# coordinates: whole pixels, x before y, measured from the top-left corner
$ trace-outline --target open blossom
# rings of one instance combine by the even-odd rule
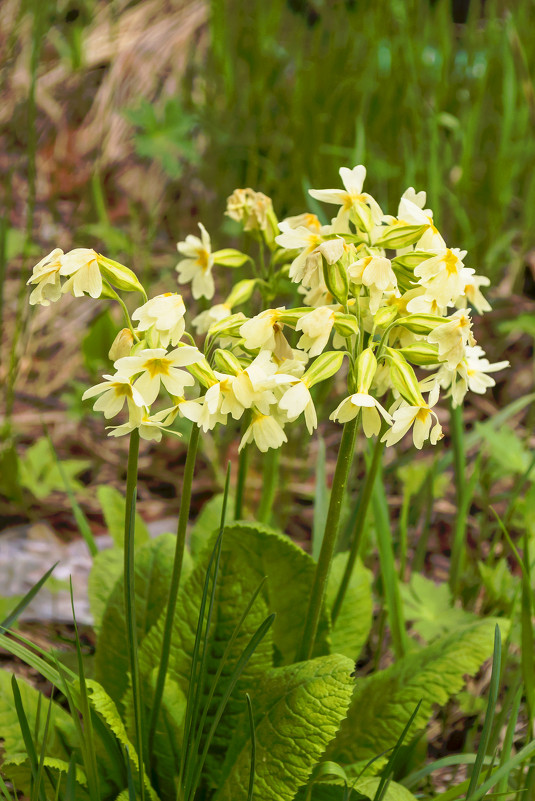
[[[62,293],[61,290],[60,271],[62,264],[63,250],[56,248],[39,262],[33,269],[32,275],[26,284],[36,285],[30,295],[29,301],[30,305],[41,304],[39,305],[47,306],[59,299]]]
[[[227,420],[227,414],[221,412],[221,406],[222,396],[219,383],[208,389],[204,397],[197,398],[197,399],[181,401],[179,405],[180,412],[183,416],[197,424],[205,433],[213,428],[218,424],[225,424]],[[243,407],[241,407],[242,412],[243,414]]]
[[[203,225],[199,223],[202,238],[192,235],[188,235],[185,241],[177,243],[177,248],[180,253],[187,257],[179,262],[176,268],[179,283],[185,283],[192,282],[192,294],[195,299],[202,297],[209,299],[213,297],[215,290],[214,280],[211,272],[214,264],[211,248],[210,236]]]
[[[267,309],[244,323],[240,328],[240,334],[244,339],[244,347],[250,350],[261,348],[273,352],[278,359],[291,358],[292,351],[283,333],[284,324],[280,321],[281,313],[285,311],[285,306],[275,309]]]
[[[444,389],[450,389],[453,405],[457,406],[461,404],[468,390],[480,394],[484,394],[488,388],[495,386],[495,381],[489,374],[507,368],[510,364],[506,360],[492,364],[488,360],[483,349],[476,345],[472,347],[466,346],[465,355],[461,362],[452,370],[446,365],[442,365],[437,375],[437,379]]]
[[[491,310],[491,306],[481,292],[480,286],[490,286],[490,279],[485,276],[472,275],[468,278],[464,288],[464,295],[457,299],[455,305],[459,308],[464,308],[469,303],[481,314]]]
[[[397,277],[392,269],[390,260],[384,257],[378,256],[368,256],[360,259],[349,266],[348,271],[351,279],[357,283],[360,283],[369,288],[370,296],[370,301],[369,310],[372,315],[377,312],[381,304],[384,294],[388,292],[395,292],[399,295],[397,288]]]
[[[448,317],[444,323],[438,326],[428,335],[428,341],[433,344],[437,344],[439,357],[441,360],[446,361],[449,367],[453,369],[463,358],[465,354],[465,347],[468,345],[472,346],[476,344],[471,331],[472,322],[470,318],[469,313],[464,310],[460,310]]]
[[[191,386],[195,383],[193,376],[180,368],[201,361],[203,357],[196,347],[189,346],[183,346],[168,352],[163,348],[149,349],[142,350],[134,356],[123,357],[115,362],[115,368],[122,374],[130,378],[141,373],[133,385],[143,398],[145,404],[149,406],[155,401],[159,393],[161,383],[172,396],[181,397],[186,386]]]
[[[380,433],[381,423],[379,412],[388,424],[392,424],[392,418],[383,406],[372,396],[367,393],[358,392],[344,399],[330,416],[330,419],[341,423],[345,423],[355,418],[360,410],[362,413],[362,420],[364,433],[367,438]]]
[[[428,404],[424,404],[417,406],[411,406],[402,401],[400,406],[392,412],[393,423],[391,428],[383,435],[382,440],[388,446],[395,445],[413,426],[413,440],[416,448],[421,449],[425,440],[429,439],[433,445],[442,437],[442,430],[437,417]],[[436,421],[432,428],[433,417]]]
[[[290,422],[296,420],[299,415],[304,412],[306,425],[310,435],[317,427],[317,415],[310,391],[305,380],[300,379],[294,385],[287,389],[279,403],[279,409],[286,413],[287,417]]]
[[[292,227],[284,221],[278,225],[282,233],[275,237],[275,242],[280,246],[289,250],[301,250],[299,254],[290,265],[289,275],[291,280],[297,283],[304,282],[304,286],[310,286],[310,283],[321,269],[322,265],[322,258],[318,248],[324,240],[321,233],[302,226]]]
[[[132,314],[132,319],[138,322],[138,332],[155,332],[155,346],[159,345],[165,349],[170,344],[176,346],[180,340],[185,330],[185,306],[181,295],[177,293],[166,293],[151,299]]]
[[[63,256],[60,274],[70,276],[61,289],[63,293],[70,292],[76,297],[81,297],[86,293],[94,298],[100,297],[102,290],[102,278],[97,259],[97,254],[94,250],[85,248],[76,248]]]
[[[309,189],[309,194],[316,199],[328,203],[340,205],[341,207],[337,217],[337,221],[346,225],[350,219],[361,229],[370,230],[372,226],[380,221],[382,214],[380,207],[372,196],[362,192],[362,189],[366,175],[366,169],[362,164],[351,169],[342,167],[339,171],[345,190],[334,189],[320,190]]]
[[[417,243],[417,248],[424,250],[442,249],[446,248],[446,244],[433,222],[433,214],[431,210],[423,208],[426,201],[426,192],[417,192],[410,186],[401,198],[398,210],[398,219],[411,225],[426,225],[427,229]]]
[[[249,443],[254,441],[260,451],[264,453],[271,448],[277,448],[287,441],[287,437],[284,431],[283,426],[275,415],[267,414],[263,414],[254,409],[251,422],[244,434],[240,443],[239,449],[240,451]]]
[[[296,325],[296,331],[302,331],[303,333],[298,343],[298,347],[308,352],[309,356],[312,357],[319,355],[324,349],[329,339],[334,324],[335,316],[334,312],[331,308],[325,307],[320,307],[302,316],[298,321]]]
[[[103,375],[106,381],[96,385],[86,390],[82,396],[82,400],[84,400],[100,395],[95,403],[93,407],[94,410],[103,412],[106,419],[110,419],[119,413],[123,408],[125,401],[130,402],[139,407],[143,406],[144,402],[143,398],[137,389],[130,384],[130,378],[117,374],[115,375]]]
[[[427,296],[435,299],[440,306],[447,306],[453,304],[459,296],[464,295],[464,288],[471,278],[475,271],[471,268],[464,267],[463,259],[466,255],[466,251],[448,248],[444,251],[440,252],[430,258],[423,261],[414,269],[414,275],[420,279],[418,283],[424,286]]]

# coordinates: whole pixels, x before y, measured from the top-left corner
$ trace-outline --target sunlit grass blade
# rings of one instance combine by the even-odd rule
[[[26,594],[22,599],[2,622],[0,622],[0,629],[6,630],[13,626],[23,611],[31,602],[48,579],[58,564],[57,561],[36,583]]]
[[[519,687],[514,698],[511,711],[504,738],[500,761],[500,767],[507,763],[511,756],[512,749],[514,738],[523,692],[522,687]],[[508,789],[508,777],[506,774],[500,781],[497,787],[498,793],[506,793]]]
[[[329,498],[329,493],[326,481],[326,450],[324,438],[318,437],[318,449],[315,474],[314,505],[314,512],[312,534],[312,557],[317,560],[320,552],[327,514]]]
[[[14,801],[14,797],[9,790],[2,777],[0,773],[0,791],[2,794],[2,801]]]
[[[488,703],[476,758],[472,772],[466,798],[467,800],[472,799],[477,788],[490,737],[497,702],[500,683],[501,665],[501,633],[498,625],[496,625],[495,632],[493,659],[491,678],[490,682]]]
[[[41,746],[38,765],[36,783],[32,794],[32,798],[39,798],[40,790],[43,785],[44,789],[43,778],[43,773],[46,772],[49,780],[57,795],[58,788],[50,771],[46,770],[44,763],[46,755],[46,750],[48,739],[51,716],[53,699],[51,694],[48,705],[47,713]],[[38,724],[36,718],[36,731],[35,736],[37,741],[38,733]]]
[[[374,801],[383,801],[393,774],[395,770],[404,740],[418,712],[422,702],[420,700],[417,705],[400,735],[385,767],[374,797]]]
[[[38,768],[38,760],[35,745],[33,741],[17,681],[14,674],[11,681],[16,711],[27,755],[29,760],[33,783],[31,788],[37,786]],[[38,792],[38,797],[39,801],[47,801],[44,788],[41,786]]]
[[[246,692],[246,697],[248,713],[248,718],[250,731],[251,745],[251,764],[247,797],[247,801],[253,801],[256,764],[256,738],[252,705],[250,695]]]
[[[418,786],[422,780],[434,772],[447,767],[453,767],[463,765],[473,765],[478,755],[474,753],[466,754],[453,755],[441,758],[410,774],[401,780],[402,784],[409,789]],[[485,756],[484,762],[485,766],[491,763],[491,759]]]

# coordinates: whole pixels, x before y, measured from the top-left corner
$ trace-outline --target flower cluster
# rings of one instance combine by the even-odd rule
[[[31,303],[49,304],[66,292],[118,298],[116,290],[140,292],[146,301],[127,318],[128,327],[119,333],[109,352],[116,372],[84,394],[84,398],[98,397],[93,407],[110,419],[127,407],[128,421],[111,429],[110,435],[119,436],[138,428],[142,438],[159,440],[179,414],[205,430],[242,418],[243,433],[240,448],[253,441],[262,452],[288,441],[284,428],[302,415],[310,433],[318,426],[312,388],[344,369],[347,391],[330,418],[344,424],[360,415],[365,436],[380,436],[390,446],[410,431],[417,449],[428,439],[434,444],[443,436],[434,408],[443,393],[459,406],[468,390],[481,394],[496,383],[490,374],[507,366],[506,361],[491,365],[473,336],[470,306],[481,314],[490,308],[480,289],[490,282],[465,264],[466,251],[449,247],[436,227],[424,193],[409,188],[401,198],[396,216],[384,214],[376,200],[363,190],[366,168],[340,169],[344,189],[309,190],[314,199],[339,208],[329,225],[322,225],[316,215],[305,213],[277,222],[270,199],[249,189],[235,191],[228,201],[227,212],[255,242],[261,253],[258,266],[249,256],[234,249],[212,251],[210,235],[200,223],[200,237],[190,235],[176,247],[184,258],[177,264],[178,282],[191,284],[193,298],[214,298],[213,266],[238,268],[250,263],[253,276],[237,281],[226,299],[197,315],[192,321],[197,334],[205,337],[202,351],[186,329],[186,306],[180,293],[168,293],[149,299],[132,271],[90,250],[54,251],[33,268]],[[272,305],[283,277],[296,284],[299,305]],[[249,316],[235,307],[249,308],[258,295],[264,303]],[[166,407],[155,412],[152,407],[163,393],[169,398]]]

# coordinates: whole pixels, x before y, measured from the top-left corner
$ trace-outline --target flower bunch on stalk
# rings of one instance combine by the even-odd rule
[[[270,198],[249,189],[235,191],[228,201],[227,214],[239,223],[255,243],[258,259],[231,248],[212,252],[210,235],[200,223],[200,237],[190,235],[176,247],[184,258],[177,265],[179,283],[191,282],[193,298],[214,298],[214,267],[251,268],[251,276],[236,282],[227,298],[197,315],[191,322],[198,336],[205,336],[202,350],[186,328],[186,306],[181,295],[172,291],[149,299],[133,271],[86,248],[64,253],[56,248],[36,266],[28,283],[34,286],[29,303],[47,305],[67,293],[119,299],[128,323],[109,350],[114,369],[103,382],[85,391],[84,398],[97,398],[94,408],[111,420],[126,407],[128,421],[111,427],[110,436],[121,436],[137,428],[142,438],[158,440],[180,414],[206,431],[233,420],[246,419],[240,448],[253,441],[262,452],[287,442],[286,427],[302,416],[310,433],[317,427],[317,415],[311,389],[344,369],[347,391],[329,417],[343,424],[360,414],[366,437],[381,435],[387,445],[394,445],[410,430],[417,449],[427,440],[436,443],[443,435],[435,410],[441,394],[451,397],[454,406],[461,404],[468,389],[479,394],[495,384],[491,374],[508,366],[506,360],[491,365],[473,336],[471,307],[481,314],[490,308],[480,289],[490,282],[465,265],[466,251],[449,247],[436,227],[425,193],[409,188],[401,198],[396,216],[384,214],[376,200],[364,190],[365,167],[339,170],[344,189],[309,190],[313,198],[338,209],[330,224],[322,225],[315,214],[306,213],[277,222]],[[284,276],[297,285],[299,306],[272,304]],[[118,292],[138,291],[145,301],[130,315]],[[250,309],[254,297],[262,301],[249,317],[237,307]],[[159,410],[153,407],[163,395],[167,400]]]

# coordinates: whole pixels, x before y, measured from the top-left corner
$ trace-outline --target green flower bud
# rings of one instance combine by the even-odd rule
[[[216,368],[222,372],[232,375],[237,375],[243,370],[242,366],[236,356],[230,350],[217,349],[214,354],[214,361]]]
[[[379,309],[373,317],[374,325],[379,328],[385,328],[393,322],[398,314],[398,310],[396,306],[391,305],[389,306],[385,306]]]
[[[423,335],[428,334],[438,326],[444,324],[445,320],[444,318],[438,315],[419,313],[411,314],[399,320],[399,325],[413,333]]]
[[[206,388],[208,388],[218,383],[218,380],[210,366],[207,360],[203,356],[203,359],[193,364],[186,366],[186,369],[193,375],[196,380]]]
[[[256,279],[246,279],[238,282],[234,287],[224,302],[229,308],[242,304],[249,300],[255,288],[257,281]]]
[[[374,246],[392,249],[402,248],[416,243],[422,236],[429,226],[427,225],[407,225],[393,224],[395,225],[385,227],[384,231],[380,237],[374,242]]]
[[[349,291],[349,276],[345,265],[342,261],[338,261],[330,265],[324,261],[323,266],[323,271],[325,283],[330,293],[340,304],[345,305],[347,302]]]
[[[434,256],[434,254],[423,251],[411,251],[411,252],[395,257],[392,261],[392,265],[394,269],[398,266],[409,270],[412,272],[414,268],[424,261]]]
[[[322,354],[318,357],[304,374],[301,380],[310,388],[320,381],[323,381],[331,377],[339,370],[342,365],[345,354],[342,352],[330,351]]]
[[[338,334],[346,338],[359,333],[359,327],[355,315],[335,312],[334,317],[334,327]]]
[[[390,377],[393,386],[411,406],[417,406],[425,404],[419,388],[417,379],[413,369],[399,352],[387,347],[386,351],[390,358]]]
[[[107,258],[97,253],[97,261],[101,271],[102,276],[114,287],[123,291],[137,291],[144,295],[143,287],[134,272],[125,266],[117,262]],[[105,296],[103,291],[102,296]]]
[[[417,342],[399,349],[399,351],[408,361],[421,366],[427,366],[436,365],[440,363],[438,356],[438,346],[424,341],[422,342]]]
[[[134,341],[133,335],[129,328],[123,328],[118,333],[113,342],[108,355],[111,361],[114,362],[123,357],[129,356],[131,352]]]
[[[213,337],[222,335],[235,336],[239,336],[239,329],[247,318],[245,316],[242,312],[238,312],[229,316],[214,324],[210,328],[208,334]]]
[[[373,351],[371,348],[367,348],[359,355],[357,362],[357,378],[358,392],[365,394],[367,394],[371,385],[377,369],[377,360]]]
[[[224,266],[234,268],[242,266],[246,261],[251,260],[249,256],[237,250],[230,248],[225,248],[212,253],[212,257],[215,263]]]

